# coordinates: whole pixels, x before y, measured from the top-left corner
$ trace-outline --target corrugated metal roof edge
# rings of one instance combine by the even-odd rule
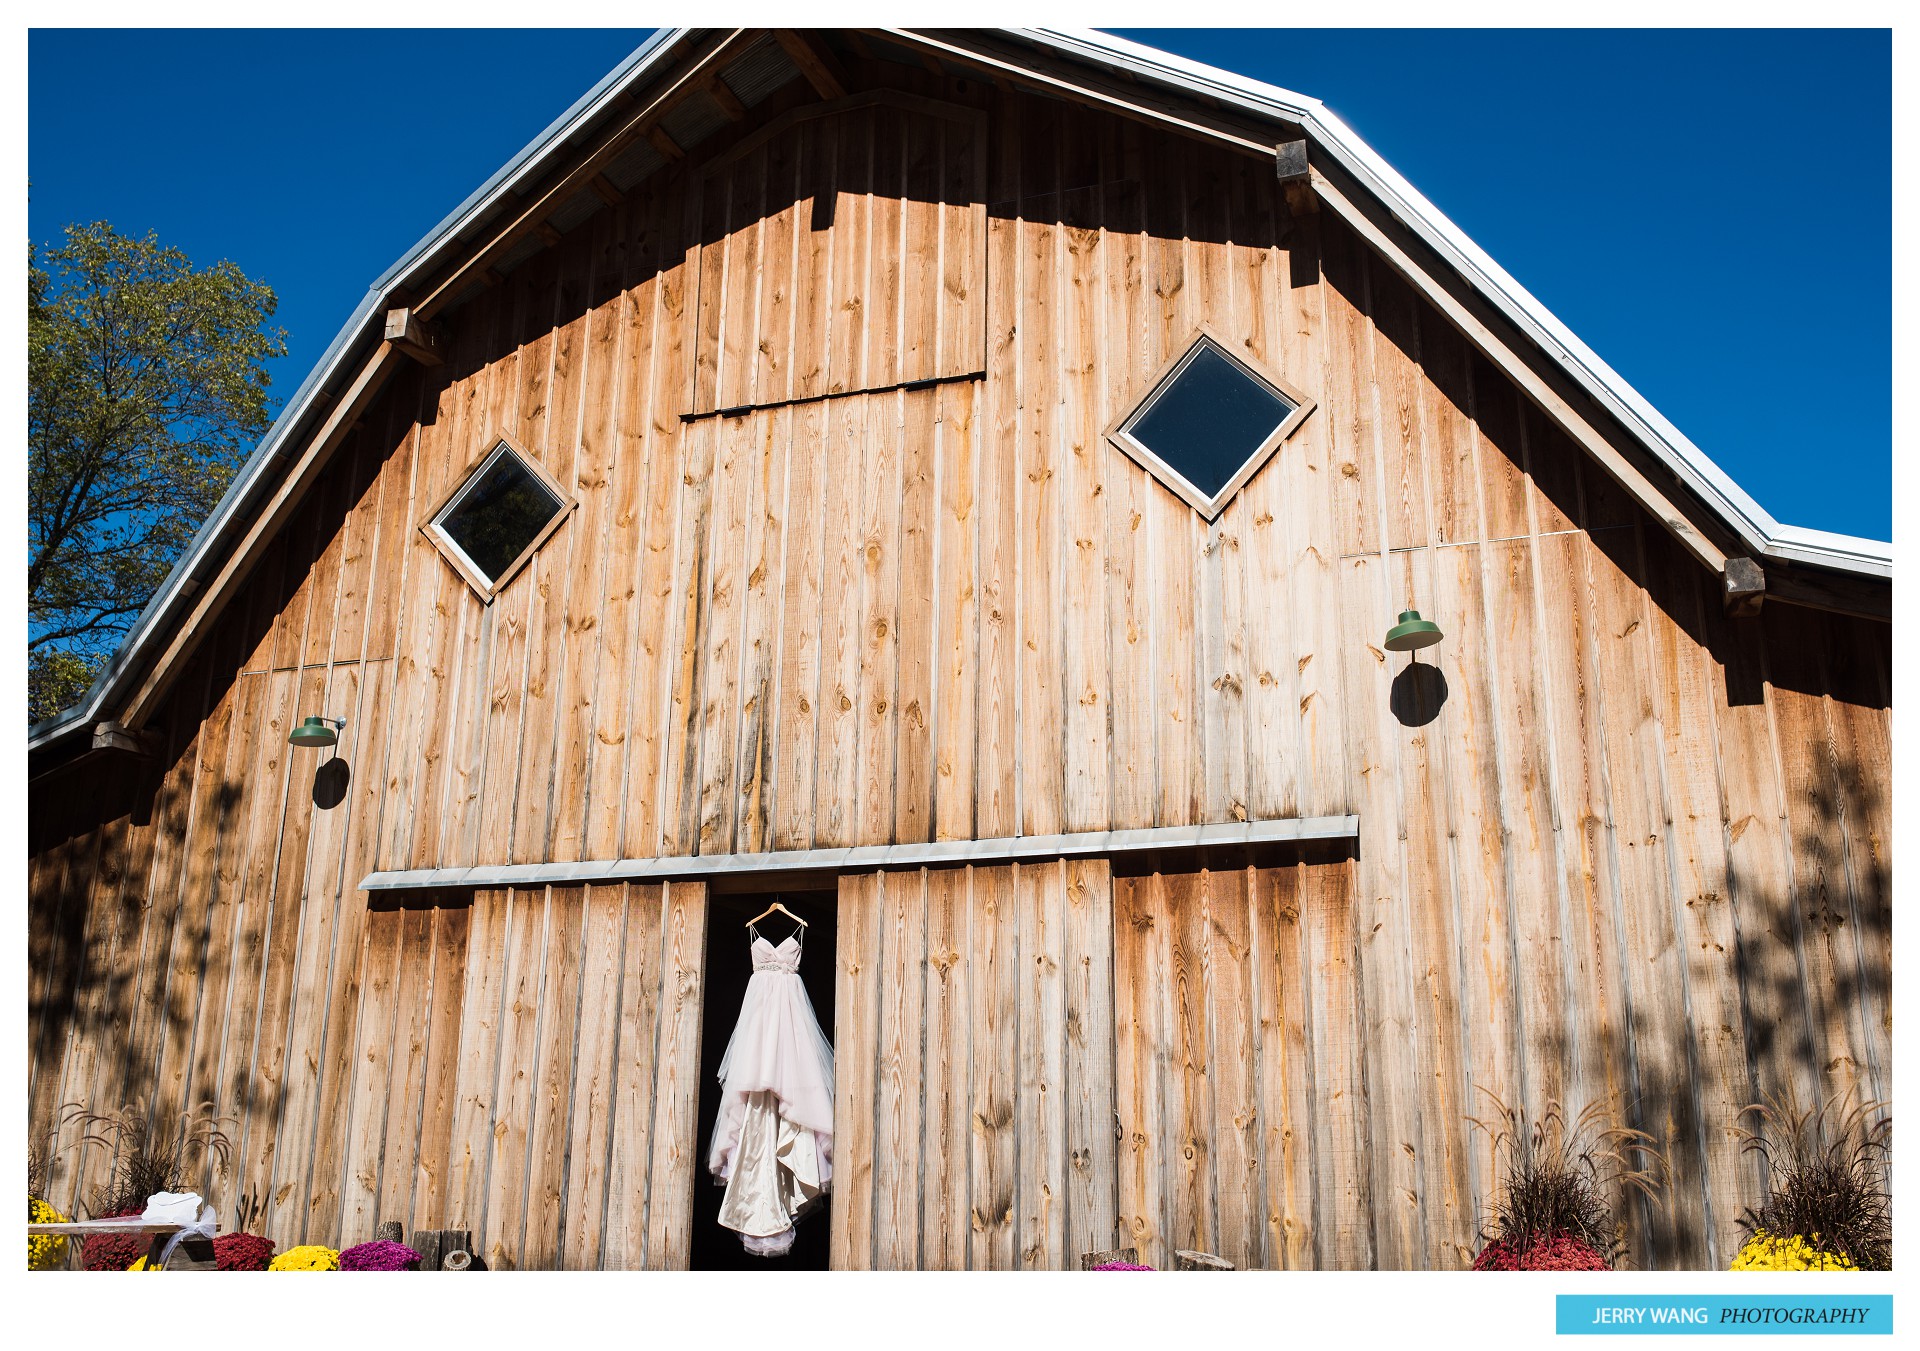
[[[1300,124],[1366,186],[1659,456],[1762,557],[1890,579],[1892,567],[1891,543],[1780,524],[1333,113],[1315,99],[1093,30],[1008,30],[1066,56],[1110,64],[1169,87],[1222,99],[1258,114]],[[276,461],[291,461],[285,449],[313,411],[317,397],[367,335],[393,288],[456,238],[460,228],[487,210],[510,184],[545,161],[583,121],[657,65],[680,39],[698,30],[679,28],[658,30],[476,190],[374,282],[363,301],[294,394],[82,701],[70,710],[29,727],[28,750],[38,750],[92,722],[178,606],[196,594],[185,585],[218,539],[276,482],[265,473]]]
[[[1786,525],[1775,520],[1723,470],[1319,100],[1093,30],[1022,29],[1018,35],[1062,55],[1108,65],[1170,88],[1215,98],[1256,114],[1298,124],[1379,200],[1573,378],[1665,464],[1760,557],[1891,579],[1893,549],[1889,542]]]

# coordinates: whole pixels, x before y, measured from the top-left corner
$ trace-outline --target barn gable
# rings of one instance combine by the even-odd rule
[[[1208,1249],[1246,1266],[1461,1266],[1496,1175],[1485,1142],[1463,1124],[1485,1101],[1615,1101],[1677,1161],[1671,1221],[1630,1220],[1636,1261],[1724,1267],[1748,1176],[1730,1114],[1765,1091],[1885,1090],[1890,1048],[1890,658],[1878,548],[1765,529],[1614,391],[1591,389],[1519,306],[1311,103],[1109,41],[1056,33],[663,34],[387,277],[257,462],[95,709],[112,749],[75,759],[48,728],[33,805],[33,1121],[67,1101],[234,1107],[240,1148],[208,1178],[209,1195],[265,1197],[276,1238],[357,1241],[382,1217],[471,1230],[494,1266],[689,1266],[710,996],[751,899],[779,890],[828,931],[841,1129],[831,1260],[838,1266],[1062,1266],[1101,1248]],[[1204,503],[1125,442],[1138,411],[1201,341],[1285,395],[1294,408]],[[469,574],[427,528],[505,441],[563,504],[530,549]],[[1446,641],[1410,661],[1381,636],[1405,608],[1437,619]],[[333,750],[289,746],[290,728],[314,714],[344,720]],[[82,1147],[61,1166],[78,1189],[105,1161]]]

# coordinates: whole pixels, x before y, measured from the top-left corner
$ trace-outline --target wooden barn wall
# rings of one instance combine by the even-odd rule
[[[1111,878],[1104,859],[847,875],[840,884],[835,1025],[836,1082],[832,1265],[837,1269],[1011,1270],[1075,1268],[1081,1252],[1110,1248],[1116,1231]]]
[[[893,344],[942,294],[983,287],[983,376],[690,420],[709,248],[679,164],[448,315],[449,361],[395,377],[174,685],[151,760],[103,759],[35,781],[31,825],[31,1121],[52,1131],[60,1104],[140,1103],[163,1119],[202,1099],[246,1114],[236,1182],[285,1186],[277,1151],[342,1150],[348,1109],[318,1068],[332,1021],[356,1016],[369,870],[863,844],[1354,812],[1362,823],[1351,897],[1371,1179],[1371,1260],[1383,1266],[1449,1265],[1492,1180],[1485,1143],[1456,1129],[1493,1094],[1535,1107],[1611,1095],[1673,1155],[1672,1217],[1632,1212],[1636,1260],[1723,1265],[1756,1179],[1731,1115],[1764,1091],[1818,1095],[1854,1079],[1883,1097],[1890,1079],[1890,650],[1886,625],[1782,606],[1726,621],[1709,576],[1334,217],[1287,215],[1269,165],[1054,102],[893,67],[886,78],[985,114],[985,243],[973,281],[954,269],[941,192],[881,202],[861,182],[836,183],[833,220],[874,222],[792,351]],[[1210,526],[1097,434],[1203,320],[1319,401],[1315,413]],[[494,431],[526,444],[583,503],[493,604],[483,606],[417,529]],[[753,268],[721,269],[720,352],[737,285],[779,297],[813,204],[759,231]],[[1377,646],[1394,613],[1410,604],[1440,620],[1448,639],[1414,664]],[[71,1123],[57,1132],[55,1198],[64,1203],[109,1166]],[[336,759],[285,744],[293,720],[323,711],[349,720]],[[931,241],[933,265],[888,271],[892,252]]]

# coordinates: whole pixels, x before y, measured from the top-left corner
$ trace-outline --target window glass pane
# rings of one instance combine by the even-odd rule
[[[503,452],[459,495],[440,520],[441,527],[491,583],[520,556],[563,506],[561,502],[510,449]]]
[[[1196,354],[1127,431],[1209,497],[1215,496],[1295,408],[1210,345],[1204,342]]]

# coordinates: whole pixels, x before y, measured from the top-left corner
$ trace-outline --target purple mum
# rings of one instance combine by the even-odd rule
[[[1095,1271],[1152,1271],[1156,1269],[1150,1266],[1119,1261],[1099,1264],[1091,1269]]]
[[[406,1245],[388,1240],[376,1240],[345,1249],[339,1253],[339,1269],[343,1271],[394,1271],[417,1270],[422,1259],[419,1253]]]

